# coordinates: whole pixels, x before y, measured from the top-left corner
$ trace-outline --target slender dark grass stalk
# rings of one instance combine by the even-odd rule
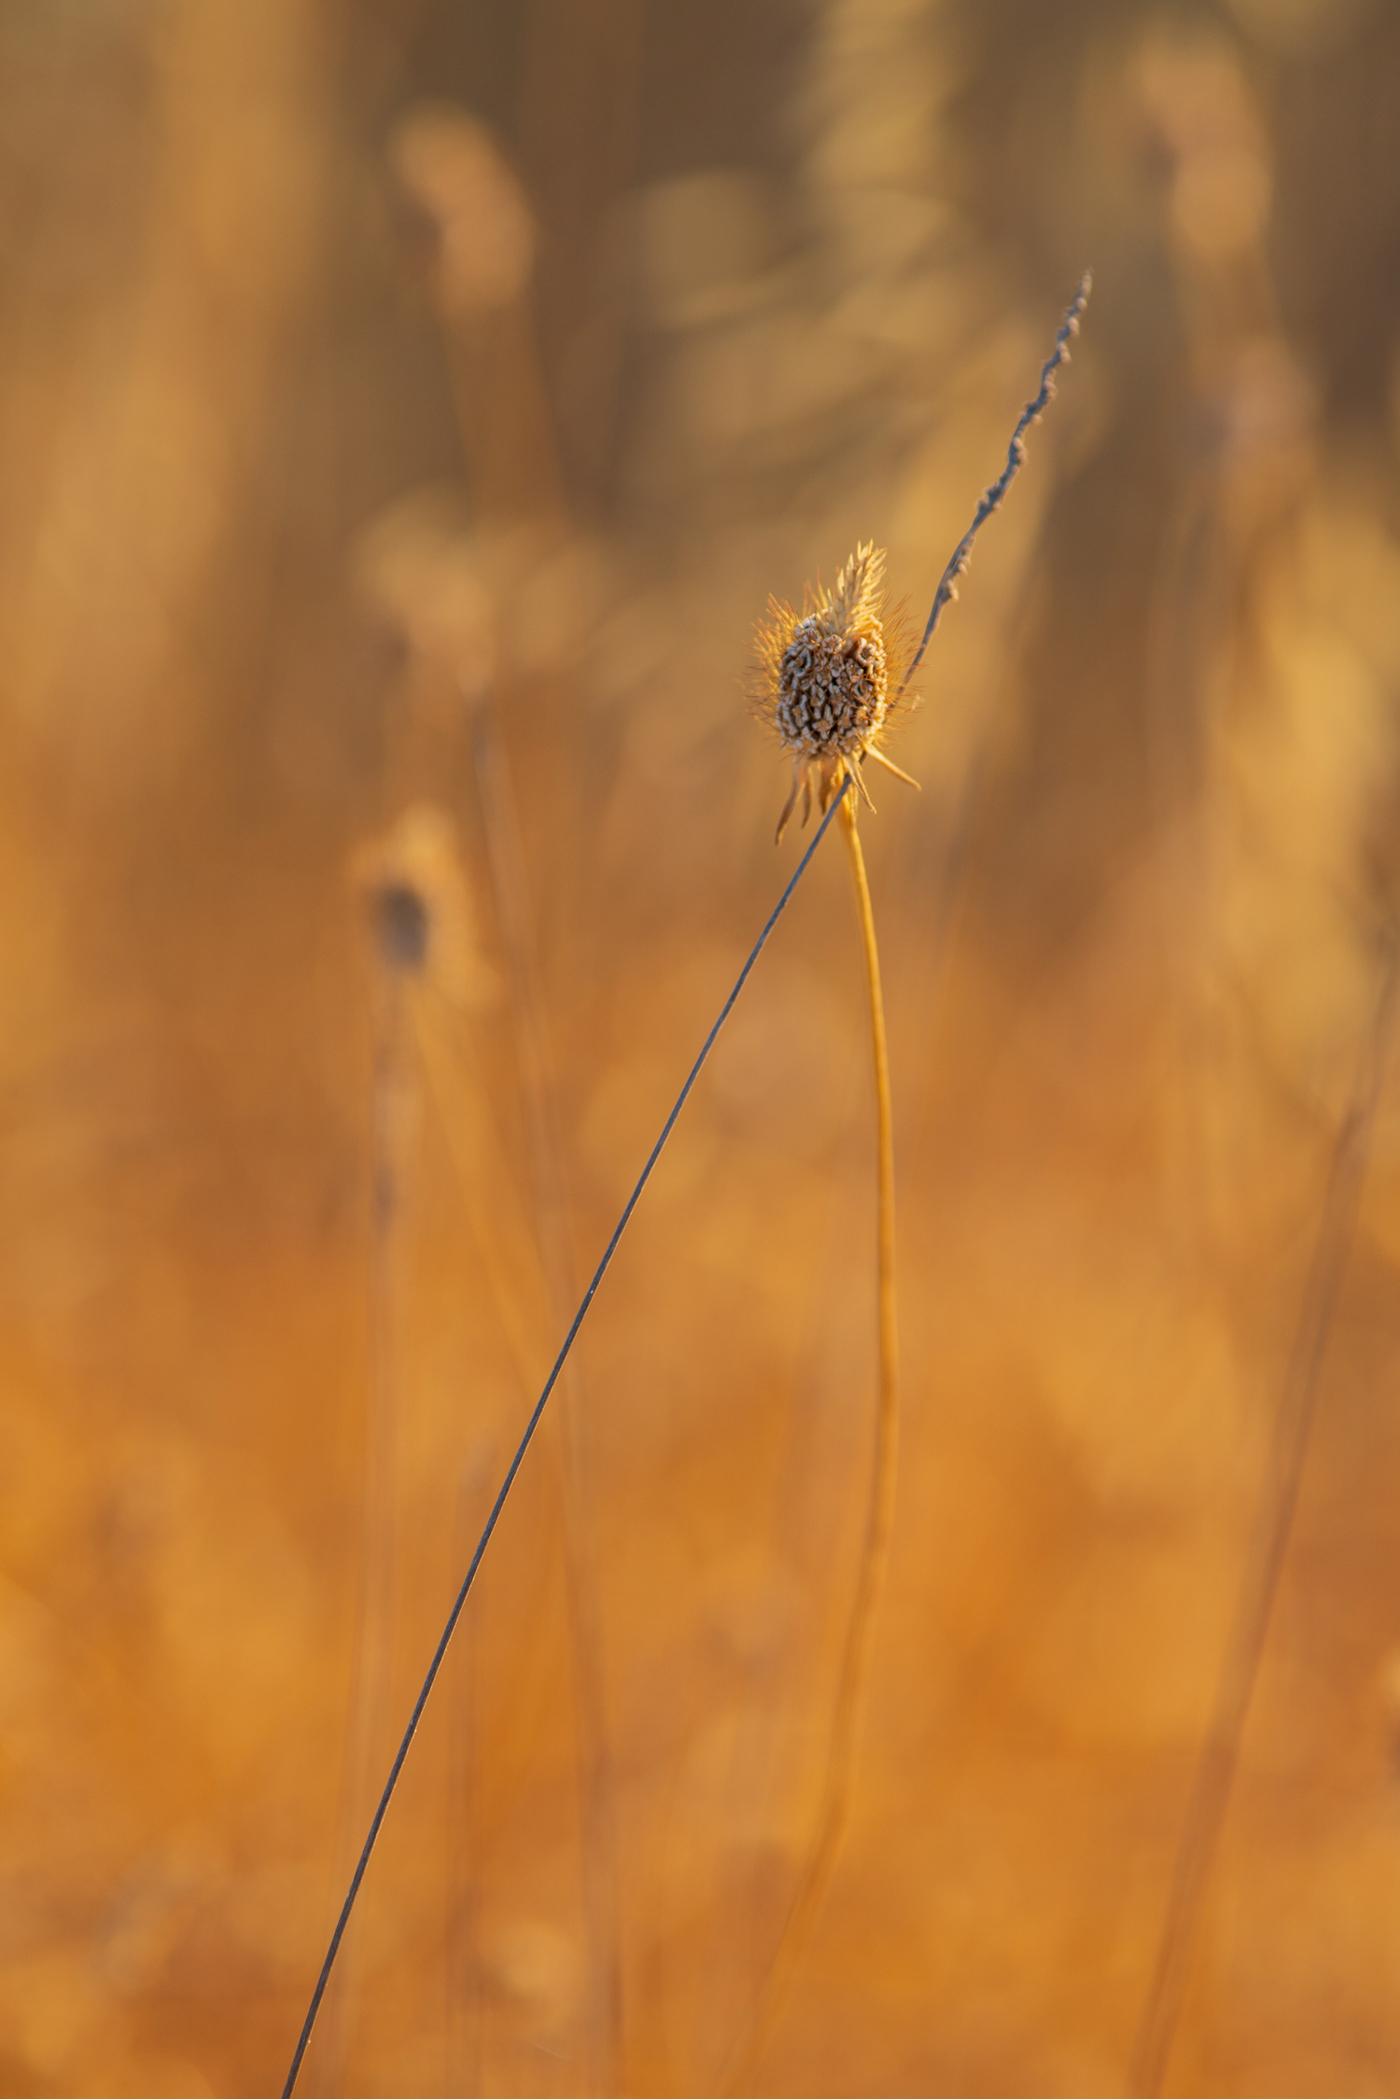
[[[1151,1984],[1138,2029],[1127,2082],[1132,2099],[1156,2099],[1163,2086],[1181,2013],[1201,1910],[1238,1766],[1241,1745],[1287,1552],[1314,1415],[1321,1367],[1355,1232],[1400,978],[1400,947],[1389,937],[1370,1033],[1347,1109],[1336,1136],[1315,1246],[1279,1403],[1268,1470],[1255,1522],[1209,1727],[1200,1752],[1177,1850],[1174,1873]]]
[[[896,702],[915,675],[946,605],[957,596],[956,582],[967,570],[974,540],[985,523],[1001,505],[1026,456],[1025,433],[1044,412],[1055,393],[1055,376],[1061,365],[1066,363],[1092,288],[1092,271],[1085,272],[1057,333],[1051,354],[1042,371],[1039,389],[1023,411],[1010,440],[1006,465],[998,479],[986,489],[971,523],[947,565],[938,586],[923,634],[895,693]]]
[[[283,2089],[283,2099],[291,2099],[339,1950],[407,1757],[481,1563],[528,1450],[581,1327],[646,1186],[726,1020],[852,784],[849,778],[842,781],[812,840],[761,931],[704,1042],[631,1193],[578,1308],[510,1464],[430,1662],[369,1829],[316,1982]]]
[[[856,1589],[842,1654],[816,1835],[788,1914],[779,1944],[721,2087],[722,2099],[741,2089],[759,2058],[805,1950],[828,1889],[849,1819],[877,1604],[884,1579],[893,1524],[899,1438],[898,1351],[892,1098],[876,929],[853,797],[843,796],[839,810],[860,929],[869,1003],[877,1123],[877,1260],[879,1391],[870,1496]]]
[[[555,1421],[564,1517],[562,1526],[579,1742],[581,1845],[593,2016],[591,2022],[592,2090],[603,2099],[618,2088],[622,2045],[622,1972],[614,1779],[607,1732],[602,1620],[583,1421],[584,1391],[577,1363],[564,1373]],[[506,972],[525,1105],[541,1260],[552,1316],[562,1324],[577,1291],[565,1172],[544,1007],[537,980],[523,851],[512,779],[490,695],[479,700],[472,717],[472,746],[490,877]]]

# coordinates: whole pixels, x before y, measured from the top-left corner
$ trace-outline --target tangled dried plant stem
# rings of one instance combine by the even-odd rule
[[[858,1762],[859,1740],[878,1601],[884,1582],[894,1518],[899,1442],[899,1378],[892,1097],[876,928],[853,796],[842,781],[839,814],[860,931],[870,1016],[877,1131],[877,1262],[879,1387],[869,1503],[855,1592],[840,1664],[824,1784],[814,1839],[775,1954],[721,2088],[721,2099],[732,2099],[748,2081],[776,2021],[825,1900],[847,1827]]]

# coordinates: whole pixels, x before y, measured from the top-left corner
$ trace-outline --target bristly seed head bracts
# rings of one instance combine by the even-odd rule
[[[862,787],[858,767],[870,756],[897,772],[878,748],[900,686],[905,649],[900,619],[886,620],[883,609],[884,552],[867,543],[859,545],[840,573],[833,591],[808,592],[801,615],[789,604],[770,599],[768,622],[758,630],[759,710],[793,758],[792,787],[776,828],[780,838],[801,792],[804,824],[810,813],[814,772],[820,809],[827,809],[833,792],[849,772]]]

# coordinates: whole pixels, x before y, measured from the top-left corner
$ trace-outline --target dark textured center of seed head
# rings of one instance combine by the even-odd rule
[[[779,664],[777,719],[780,732],[791,745],[813,754],[834,751],[846,754],[857,748],[880,724],[884,712],[885,656],[878,633],[845,634],[824,632],[819,619],[813,617],[800,623]]]

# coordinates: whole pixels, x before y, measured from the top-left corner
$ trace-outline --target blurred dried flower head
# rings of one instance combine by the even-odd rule
[[[403,812],[383,838],[361,847],[351,862],[351,879],[366,904],[377,957],[390,974],[423,977],[455,1004],[466,1007],[489,1004],[495,990],[494,976],[481,956],[470,889],[456,847],[454,827],[446,813],[428,804],[415,804]]]
[[[840,573],[833,591],[808,591],[801,616],[789,604],[770,599],[769,622],[758,630],[757,647],[760,674],[759,709],[793,759],[792,786],[775,833],[780,839],[801,791],[804,824],[810,814],[813,771],[816,775],[819,806],[823,811],[848,771],[860,782],[856,766],[871,756],[898,773],[877,747],[900,689],[905,646],[898,616],[888,628],[883,616],[884,552],[867,543],[859,545]]]
[[[533,223],[518,182],[486,130],[457,109],[430,105],[413,112],[398,126],[390,147],[391,163],[406,193],[431,221],[439,238],[435,290],[439,306],[448,317],[464,318],[494,311],[519,299],[528,281],[535,253]]]
[[[490,572],[490,552],[463,525],[457,506],[431,490],[407,498],[387,510],[363,533],[355,554],[359,582],[373,606],[397,628],[415,656],[447,670],[467,697],[476,697],[491,683],[495,668],[496,583]]]

